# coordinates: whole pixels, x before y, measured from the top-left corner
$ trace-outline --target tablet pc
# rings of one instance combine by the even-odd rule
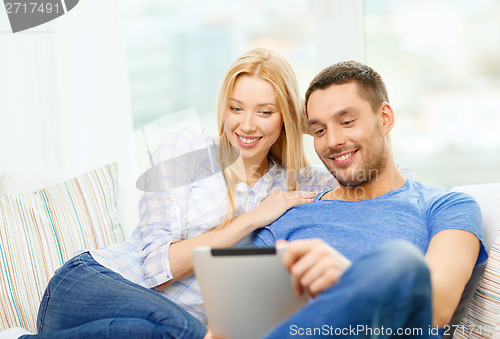
[[[298,297],[293,290],[289,273],[281,262],[281,257],[284,247],[273,248],[236,248],[214,249],[207,247],[198,247],[193,250],[193,262],[195,274],[199,282],[210,328],[214,335],[232,339],[253,339],[261,337],[276,325],[287,318],[308,301],[307,296]]]

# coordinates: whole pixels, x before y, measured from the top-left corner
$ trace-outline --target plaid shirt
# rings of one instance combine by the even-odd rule
[[[190,127],[166,135],[153,157],[154,164],[162,164],[168,159],[177,159],[175,165],[152,172],[151,176],[145,179],[144,185],[154,189],[154,185],[167,182],[167,187],[161,188],[159,192],[146,192],[140,202],[139,207],[141,219],[130,240],[100,249],[90,251],[94,259],[102,265],[120,274],[126,278],[144,287],[151,288],[172,279],[169,258],[169,248],[171,243],[195,237],[220,225],[229,211],[227,207],[227,186],[220,170],[217,170],[217,162],[214,152],[205,152],[206,156],[201,158],[199,152],[216,146],[212,137],[202,130]],[[270,160],[269,170],[252,188],[242,182],[236,186],[238,214],[255,209],[274,189],[287,190],[286,170]],[[204,323],[206,319],[199,285],[194,274],[171,284],[159,293],[176,303]],[[325,169],[310,167],[305,177],[299,178],[299,190],[319,192],[337,185],[336,181]],[[200,172],[204,174],[193,180]]]

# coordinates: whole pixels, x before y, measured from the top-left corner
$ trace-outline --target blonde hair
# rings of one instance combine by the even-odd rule
[[[274,87],[279,111],[283,118],[283,126],[279,137],[268,153],[271,159],[286,169],[288,189],[294,191],[297,187],[298,177],[308,164],[303,149],[302,135],[304,131],[303,104],[299,91],[295,73],[285,58],[269,50],[261,48],[248,51],[234,61],[225,74],[219,93],[217,107],[217,113],[218,131],[221,145],[230,145],[224,130],[224,123],[235,82],[239,75],[256,76],[267,81]],[[221,163],[228,188],[228,193],[230,213],[224,224],[232,220],[236,213],[236,193],[235,189],[238,177],[230,165],[230,155],[227,147],[221,147]]]

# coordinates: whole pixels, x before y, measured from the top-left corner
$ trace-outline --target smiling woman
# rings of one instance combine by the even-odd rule
[[[231,145],[239,149],[245,171],[247,185],[252,186],[267,170],[267,155],[271,148],[280,136],[282,130],[283,118],[277,106],[275,90],[270,83],[257,76],[241,75],[236,79],[224,123],[225,134]]]

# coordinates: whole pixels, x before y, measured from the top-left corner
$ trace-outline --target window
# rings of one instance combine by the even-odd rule
[[[444,0],[439,2],[428,0],[246,0],[242,1],[226,0],[119,0],[130,75],[132,103],[135,128],[190,107],[195,107],[200,123],[212,133],[216,132],[216,97],[223,74],[231,62],[245,51],[255,47],[267,47],[285,55],[296,72],[302,94],[314,75],[324,67],[337,61],[351,59],[365,62],[381,73],[387,84],[392,105],[396,112],[397,123],[391,135],[397,162],[403,167],[414,169],[416,180],[447,187],[468,184],[500,181],[500,140],[496,131],[500,118],[500,3],[494,0]],[[319,163],[313,151],[311,139],[306,137],[306,146],[313,161]]]
[[[416,178],[424,182],[449,187],[459,185],[500,181],[500,138],[498,134],[500,121],[500,3],[495,0],[470,1],[462,0],[433,1],[429,0],[365,0],[366,62],[381,73],[387,84],[391,103],[396,112],[396,123],[392,138],[397,161],[403,166],[414,169]]]
[[[128,54],[134,124],[136,128],[169,114],[191,107],[195,107],[201,124],[213,132],[216,132],[216,97],[224,73],[234,59],[249,49],[256,47],[266,47],[282,54],[288,59],[301,82],[301,90],[304,91],[312,74],[316,72],[314,30],[314,10],[310,1],[298,0],[275,1],[257,0],[238,1],[230,0],[147,0],[143,1],[121,0],[123,32]]]

